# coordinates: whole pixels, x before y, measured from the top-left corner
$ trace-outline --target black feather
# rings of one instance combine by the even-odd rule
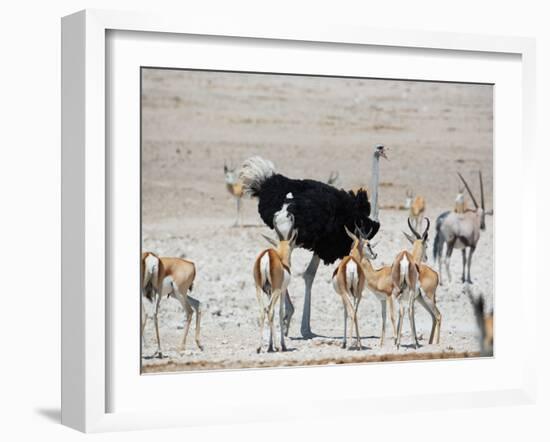
[[[380,227],[379,223],[369,218],[371,208],[366,192],[360,191],[356,194],[339,189],[325,183],[309,179],[303,180],[290,179],[277,173],[264,180],[256,191],[256,195],[259,199],[258,211],[264,223],[273,228],[273,215],[282,208],[283,204],[288,203],[288,211],[294,215],[295,221],[295,226],[298,230],[297,244],[301,247],[313,251],[327,264],[332,263],[338,259],[348,255],[352,242],[344,230],[344,225],[353,232],[357,224],[364,232],[369,232],[369,239],[375,236]],[[287,199],[287,193],[292,193],[293,199]]]

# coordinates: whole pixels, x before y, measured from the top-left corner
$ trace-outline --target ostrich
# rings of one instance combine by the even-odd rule
[[[260,157],[251,157],[242,164],[240,176],[245,194],[259,198],[258,211],[265,224],[272,228],[276,224],[279,231],[287,238],[292,225],[291,218],[295,220],[294,226],[299,232],[296,242],[297,246],[312,251],[313,255],[304,273],[305,289],[304,305],[301,326],[301,334],[306,340],[315,336],[310,327],[311,291],[314,279],[321,260],[326,264],[331,264],[348,254],[353,240],[346,234],[344,226],[351,230],[358,226],[369,233],[368,239],[374,238],[379,229],[378,204],[379,162],[380,157],[387,159],[384,146],[377,144],[373,157],[371,193],[372,192],[372,215],[370,219],[371,206],[365,189],[355,192],[338,189],[325,183],[308,179],[292,179],[276,173],[273,163]]]

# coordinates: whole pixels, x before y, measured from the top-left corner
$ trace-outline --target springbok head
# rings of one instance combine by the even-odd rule
[[[376,259],[377,255],[373,250],[374,246],[370,242],[368,238],[372,230],[372,226],[368,233],[366,233],[355,224],[355,231],[353,234],[345,225],[344,227],[347,235],[351,238],[353,242],[352,249],[356,247],[361,257],[365,256],[369,259]]]
[[[226,162],[224,160],[224,170],[225,180],[226,184],[235,184],[238,180],[238,175],[236,172],[237,168],[232,166],[232,165],[228,166]]]
[[[480,218],[480,229],[484,231],[486,227],[485,220],[485,215],[492,215],[494,211],[490,210],[486,210],[485,206],[483,180],[481,171],[478,172],[479,177],[480,189],[481,205],[479,205],[472,192],[470,187],[462,175],[458,172],[457,172],[460,179],[464,185],[471,199]]]
[[[273,222],[274,229],[277,235],[278,240],[273,239],[266,235],[262,234],[263,237],[276,249],[284,264],[290,267],[290,257],[293,249],[295,248],[298,235],[298,229],[294,228],[294,215],[289,213],[289,217],[291,224],[288,235],[283,235],[275,222],[275,216]]]
[[[406,194],[405,207],[406,209],[410,209],[412,204],[413,198],[413,193],[411,189],[407,189]]]
[[[413,235],[403,232],[403,233],[408,240],[413,246],[413,254],[416,250],[414,249],[420,248],[421,252],[422,262],[427,261],[427,248],[428,234],[430,226],[430,222],[429,218],[425,217],[424,218],[426,221],[426,228],[421,236],[412,226],[410,216],[408,219],[408,225]]]

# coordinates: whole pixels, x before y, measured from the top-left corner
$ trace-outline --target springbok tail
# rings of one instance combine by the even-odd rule
[[[403,290],[406,285],[408,285],[408,281],[409,265],[410,265],[409,261],[405,255],[403,255],[403,257],[400,262],[399,265],[399,282],[400,290]]]
[[[250,196],[258,196],[263,183],[270,177],[275,174],[275,167],[272,162],[259,156],[253,156],[244,161],[243,165],[241,167],[239,177],[243,184],[243,192]]]

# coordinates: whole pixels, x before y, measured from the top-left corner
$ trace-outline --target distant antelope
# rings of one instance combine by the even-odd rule
[[[485,310],[485,304],[482,294],[475,299],[471,289],[470,284],[466,284],[465,289],[473,306],[477,325],[479,330],[479,339],[481,356],[493,356],[493,323],[494,317],[493,312],[487,313]]]
[[[150,252],[143,252],[142,257],[142,293],[151,303],[155,302],[155,310],[153,316],[157,340],[157,350],[155,355],[162,357],[158,318],[159,305],[163,297],[174,296],[181,304],[185,312],[186,320],[180,351],[185,349],[186,341],[193,314],[194,312],[196,316],[195,341],[198,348],[203,350],[200,340],[200,302],[187,294],[192,290],[196,272],[194,264],[190,261],[179,258],[160,257]],[[141,329],[142,337],[148,316],[142,303],[142,320]]]
[[[464,193],[465,189],[463,186],[459,186],[459,189],[456,197],[455,200],[454,212],[457,213],[461,214],[467,211]]]
[[[414,305],[417,298],[421,299],[421,303],[431,315],[433,320],[430,343],[432,343],[437,326],[434,325],[434,322],[440,323],[435,318],[440,317],[438,310],[434,310],[435,304],[426,302],[420,290],[420,277],[421,271],[420,266],[427,258],[426,251],[430,222],[426,217],[427,225],[422,235],[418,234],[412,226],[410,219],[408,221],[409,227],[415,236],[415,240],[407,234],[405,235],[410,241],[412,240],[413,247],[411,252],[404,250],[398,253],[392,264],[392,274],[393,291],[392,296],[398,300],[399,304],[399,314],[396,345],[399,349],[402,331],[402,327],[404,314],[404,304],[408,302],[408,313],[412,337],[415,348],[418,348],[418,342],[415,323]],[[427,276],[430,273],[425,268]]]
[[[256,351],[261,352],[263,340],[263,334],[266,317],[269,325],[269,341],[268,352],[274,352],[274,339],[275,335],[274,314],[275,305],[279,302],[279,318],[281,351],[287,351],[284,339],[285,333],[285,298],[289,296],[287,289],[291,279],[291,255],[298,233],[293,227],[295,218],[290,214],[291,225],[288,237],[283,236],[274,221],[274,228],[278,237],[278,241],[263,235],[266,240],[275,247],[263,250],[256,258],[253,268],[253,274],[260,311],[259,323],[260,327],[260,344]],[[264,296],[268,297],[268,306],[264,306]],[[289,317],[286,323],[290,323]]]
[[[228,167],[226,163],[224,163],[224,171],[226,187],[229,193],[235,198],[237,207],[237,214],[234,226],[242,225],[241,208],[241,202],[243,195],[243,185],[239,178],[238,179],[239,173],[236,167]]]
[[[405,208],[409,210],[409,217],[413,220],[414,228],[417,229],[423,217],[426,207],[425,198],[419,195],[413,198],[413,192],[409,188],[406,195]]]
[[[403,232],[405,236],[413,246],[412,255],[422,255],[422,261],[416,263],[418,267],[418,273],[419,289],[416,298],[430,315],[432,319],[432,326],[429,341],[429,345],[434,343],[439,344],[440,338],[441,318],[441,314],[436,305],[436,291],[439,284],[439,274],[423,262],[427,259],[426,252],[427,245],[426,241],[412,226],[410,220],[408,220],[409,227],[414,236],[408,234]],[[421,248],[423,252],[418,252]],[[427,219],[429,227],[429,220]]]
[[[345,225],[344,228],[346,233],[353,241],[350,251],[348,256],[343,257],[333,274],[332,279],[333,286],[336,292],[340,295],[344,309],[344,327],[342,348],[346,348],[347,344],[347,319],[349,315],[351,321],[350,328],[350,337],[353,338],[353,326],[355,326],[356,340],[357,349],[362,349],[357,316],[358,308],[366,282],[366,274],[362,264],[363,259],[365,255],[369,256],[373,260],[376,256],[370,246],[367,237],[369,236],[361,233],[357,226],[355,230],[355,234],[351,233]]]
[[[457,174],[469,193],[476,210],[468,209],[463,213],[459,213],[447,211],[443,213],[437,218],[436,227],[436,235],[433,247],[434,260],[437,260],[439,264],[439,273],[442,278],[441,270],[442,266],[441,261],[443,248],[443,244],[446,244],[446,248],[445,265],[449,281],[452,280],[450,269],[450,259],[454,248],[462,249],[462,261],[463,265],[462,278],[462,282],[472,283],[471,276],[471,266],[472,256],[477,246],[480,236],[481,231],[485,230],[485,215],[492,215],[492,211],[486,211],[485,206],[482,175],[480,170],[479,175],[481,202],[481,206],[479,206],[468,184],[460,173]],[[466,248],[469,248],[468,258],[466,260]],[[468,269],[466,278],[466,262]]]

